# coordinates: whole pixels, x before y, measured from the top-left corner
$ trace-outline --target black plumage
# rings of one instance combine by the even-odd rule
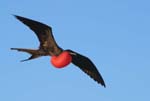
[[[21,61],[25,61],[37,58],[41,56],[51,56],[55,55],[57,56],[63,52],[64,50],[58,46],[56,42],[52,33],[52,29],[51,27],[40,22],[36,21],[23,17],[15,15],[14,15],[17,19],[26,25],[33,31],[34,31],[38,38],[40,42],[39,48],[37,49],[31,49],[15,48],[11,48],[12,50],[16,50],[29,53],[32,56],[27,59]],[[92,78],[100,84],[105,87],[105,83],[101,75],[98,71],[96,67],[91,60],[87,57],[80,54],[69,49],[64,51],[68,51],[72,57],[72,63],[78,67]]]

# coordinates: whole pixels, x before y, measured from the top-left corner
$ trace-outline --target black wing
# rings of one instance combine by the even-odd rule
[[[70,52],[71,52],[72,58],[72,63],[77,66],[92,78],[103,86],[105,87],[105,83],[101,75],[98,71],[96,67],[89,58],[86,57],[82,55],[71,50],[67,50]]]
[[[49,26],[44,24],[37,21],[32,20],[27,18],[15,15],[14,15],[16,18],[26,25],[32,30],[34,31],[38,38],[40,42],[40,47],[38,48],[43,49],[50,50],[56,54],[60,52],[61,51],[62,51],[60,47],[59,47],[54,39],[53,35],[52,34],[52,28]]]

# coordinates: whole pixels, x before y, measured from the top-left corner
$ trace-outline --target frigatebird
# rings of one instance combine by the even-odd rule
[[[105,83],[101,75],[94,64],[89,58],[78,53],[74,51],[69,49],[65,50],[58,46],[53,36],[52,32],[52,28],[49,26],[40,22],[27,18],[15,15],[14,15],[16,19],[17,19],[23,23],[24,24],[28,26],[37,36],[40,42],[40,45],[38,49],[33,49],[15,48],[10,48],[13,50],[17,50],[23,52],[29,53],[31,55],[28,59],[22,60],[22,62],[25,61],[37,58],[43,56],[50,56],[52,57],[51,60],[52,65],[57,68],[62,68],[66,66],[71,63],[72,63],[78,67],[92,78],[100,84],[105,87]]]

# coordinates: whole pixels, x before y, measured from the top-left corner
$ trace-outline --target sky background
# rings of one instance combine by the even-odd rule
[[[150,27],[150,0],[0,0],[0,12],[1,17],[0,21],[1,31],[0,44],[1,48],[0,50],[1,54],[0,69],[0,101],[146,101],[150,100]],[[22,63],[19,61],[29,57],[28,54],[10,50],[11,47],[32,48],[38,48],[39,43],[35,34],[24,25],[14,18],[11,14],[14,14],[30,18],[52,26],[54,36],[58,44],[65,49],[71,49],[89,57],[95,64],[105,80],[106,88],[104,88],[86,75],[77,67],[71,64],[65,68],[59,69],[54,68],[50,63],[50,57],[45,57]]]

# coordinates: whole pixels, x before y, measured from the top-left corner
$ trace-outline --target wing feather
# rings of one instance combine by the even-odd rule
[[[96,67],[93,63],[89,58],[82,55],[71,50],[69,50],[71,53],[73,60],[72,58],[72,63],[77,66],[83,71],[87,74],[92,78],[103,86],[105,87],[106,86],[104,81],[101,75],[98,71]]]
[[[40,42],[40,47],[38,48],[43,49],[49,49],[57,53],[57,51],[60,51],[61,49],[57,44],[53,36],[52,32],[52,28],[49,26],[40,22],[36,21],[23,17],[15,15],[14,15],[17,19],[26,25],[33,31],[34,31],[38,38]]]

